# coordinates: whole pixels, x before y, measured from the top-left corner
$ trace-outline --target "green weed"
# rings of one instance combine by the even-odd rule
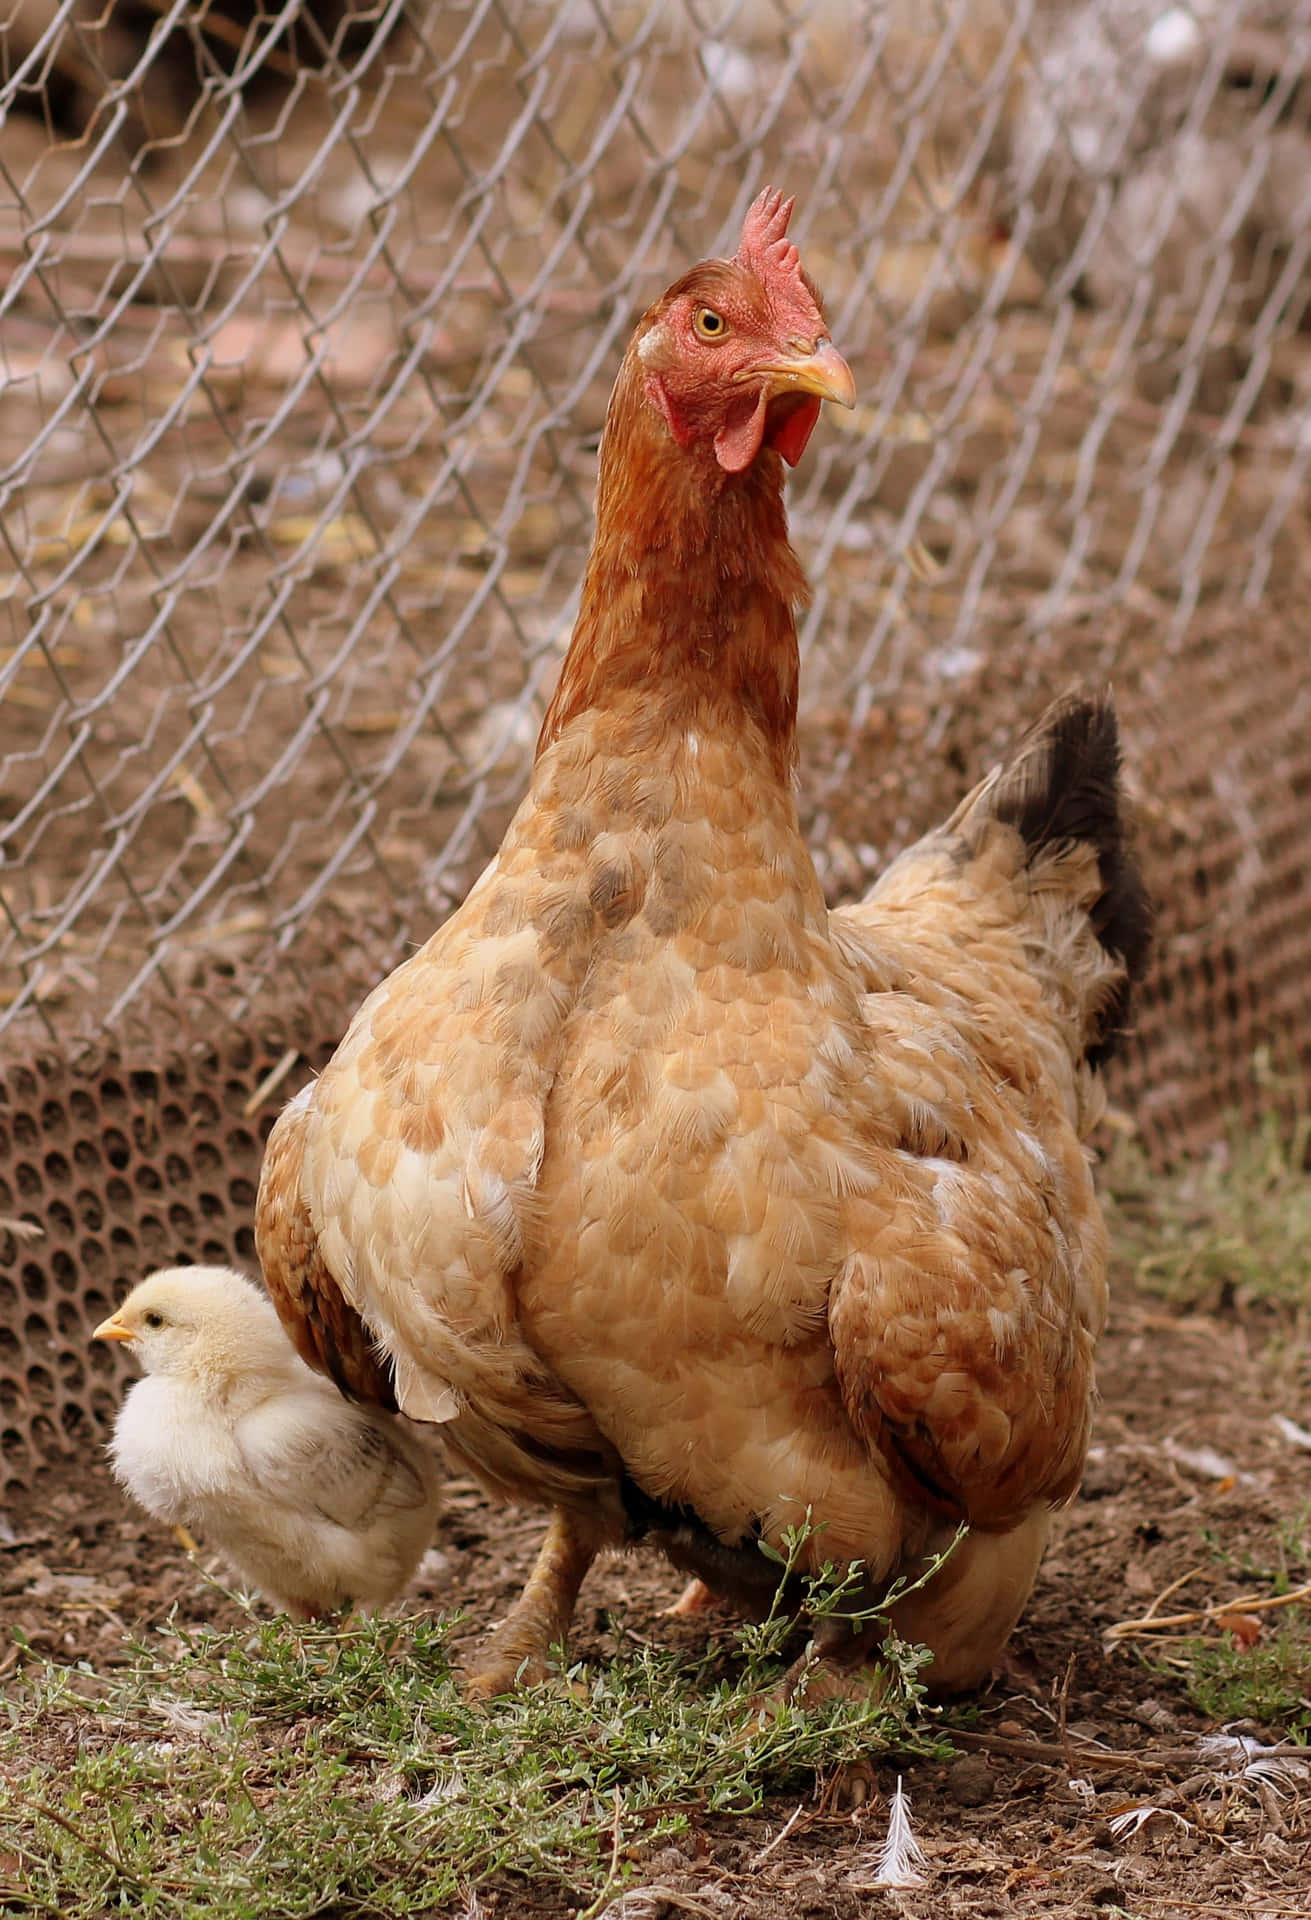
[[[1228,1635],[1191,1636],[1173,1643],[1167,1661],[1158,1662],[1184,1678],[1189,1696],[1201,1712],[1220,1725],[1248,1719],[1270,1729],[1280,1738],[1311,1742],[1311,1614],[1301,1608],[1290,1608],[1276,1631],[1249,1647],[1240,1645]]]
[[[1165,1177],[1153,1171],[1131,1141],[1119,1141],[1109,1157],[1102,1177],[1113,1246],[1142,1286],[1178,1307],[1206,1311],[1269,1306],[1300,1316],[1311,1301],[1311,1173],[1307,1172],[1311,1117],[1291,1126],[1271,1112],[1256,1129],[1233,1133],[1227,1149]]]
[[[1143,1649],[1147,1666],[1182,1679],[1195,1707],[1218,1725],[1248,1719],[1269,1728],[1280,1738],[1311,1742],[1311,1608],[1294,1603],[1283,1608],[1263,1610],[1264,1632],[1248,1646],[1219,1620],[1204,1632],[1184,1634],[1170,1641],[1168,1651]],[[1265,1539],[1236,1550],[1208,1528],[1200,1537],[1223,1576],[1222,1592],[1234,1597],[1233,1613],[1240,1615],[1245,1594],[1274,1598],[1302,1591],[1311,1572],[1311,1535],[1307,1530],[1307,1509],[1303,1507],[1271,1529]]]
[[[923,1721],[916,1651],[891,1643],[882,1691],[813,1708],[757,1711],[757,1691],[778,1675],[781,1616],[745,1634],[731,1680],[647,1645],[482,1707],[463,1702],[451,1666],[451,1619],[353,1620],[339,1627],[297,1627],[283,1619],[223,1633],[172,1626],[159,1640],[133,1645],[130,1664],[106,1677],[83,1667],[30,1667],[24,1692],[9,1703],[0,1743],[0,1911],[100,1920],[106,1914],[214,1916],[214,1920],[346,1920],[463,1911],[471,1889],[493,1879],[564,1893],[583,1904],[623,1885],[635,1855],[698,1818],[754,1810],[768,1793],[812,1785],[816,1776],[890,1746],[913,1753],[943,1750]]]

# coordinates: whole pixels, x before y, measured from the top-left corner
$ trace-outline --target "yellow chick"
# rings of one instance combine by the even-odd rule
[[[109,1449],[115,1476],[144,1508],[162,1522],[194,1528],[279,1609],[306,1619],[352,1606],[379,1607],[406,1585],[429,1543],[440,1502],[440,1470],[426,1444],[402,1417],[350,1403],[297,1357],[265,1293],[238,1273],[224,1268],[196,1266],[156,1271],[137,1286],[92,1337],[128,1344],[146,1374],[127,1392]]]

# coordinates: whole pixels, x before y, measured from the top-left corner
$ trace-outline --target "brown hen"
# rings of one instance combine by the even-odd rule
[[[1095,1344],[1105,1310],[1105,1238],[1083,1140],[1101,1104],[1099,1079],[1147,946],[1147,912],[1119,822],[1115,720],[1108,701],[1067,698],[935,834],[902,857],[861,905],[829,913],[799,828],[793,788],[802,572],[786,538],[781,464],[800,458],[825,398],[850,405],[854,387],[786,230],[791,204],[768,192],[750,208],[737,257],[696,266],[643,315],[618,375],[602,446],[595,536],[576,630],[542,732],[528,793],[496,857],[457,912],[367,999],[322,1077],[289,1105],[271,1137],[258,1203],[258,1245],[270,1291],[302,1353],[349,1393],[442,1425],[448,1450],[496,1496],[551,1505],[554,1517],[533,1578],[470,1683],[486,1692],[541,1671],[597,1549],[649,1536],[680,1566],[748,1609],[769,1598],[777,1570],[759,1550],[811,1515],[804,1565],[859,1559],[872,1596],[970,1526],[944,1570],[895,1612],[898,1631],[931,1647],[936,1687],[966,1687],[987,1675],[1028,1596],[1053,1511],[1077,1486],[1088,1441]]]

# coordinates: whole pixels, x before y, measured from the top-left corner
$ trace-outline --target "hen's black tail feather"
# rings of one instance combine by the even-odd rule
[[[1032,858],[1045,850],[1074,842],[1089,842],[1096,848],[1102,891],[1090,914],[1092,926],[1100,945],[1123,965],[1124,979],[1102,1009],[1085,1058],[1095,1067],[1111,1058],[1127,1025],[1133,984],[1143,974],[1152,944],[1153,910],[1129,841],[1120,776],[1120,754],[1117,720],[1110,692],[1093,696],[1077,690],[1061,697],[1047,710],[1003,767],[989,810],[1019,833]]]

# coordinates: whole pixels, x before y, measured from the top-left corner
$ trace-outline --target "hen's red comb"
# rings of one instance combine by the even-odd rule
[[[768,187],[760,193],[747,212],[735,264],[755,274],[780,318],[802,337],[812,337],[823,330],[823,317],[813,293],[805,281],[796,244],[787,238],[787,229],[795,201]]]
[[[775,189],[765,188],[757,197],[747,212],[736,258],[739,264],[754,271],[766,284],[799,280],[800,255],[797,246],[785,236],[795,202]]]

